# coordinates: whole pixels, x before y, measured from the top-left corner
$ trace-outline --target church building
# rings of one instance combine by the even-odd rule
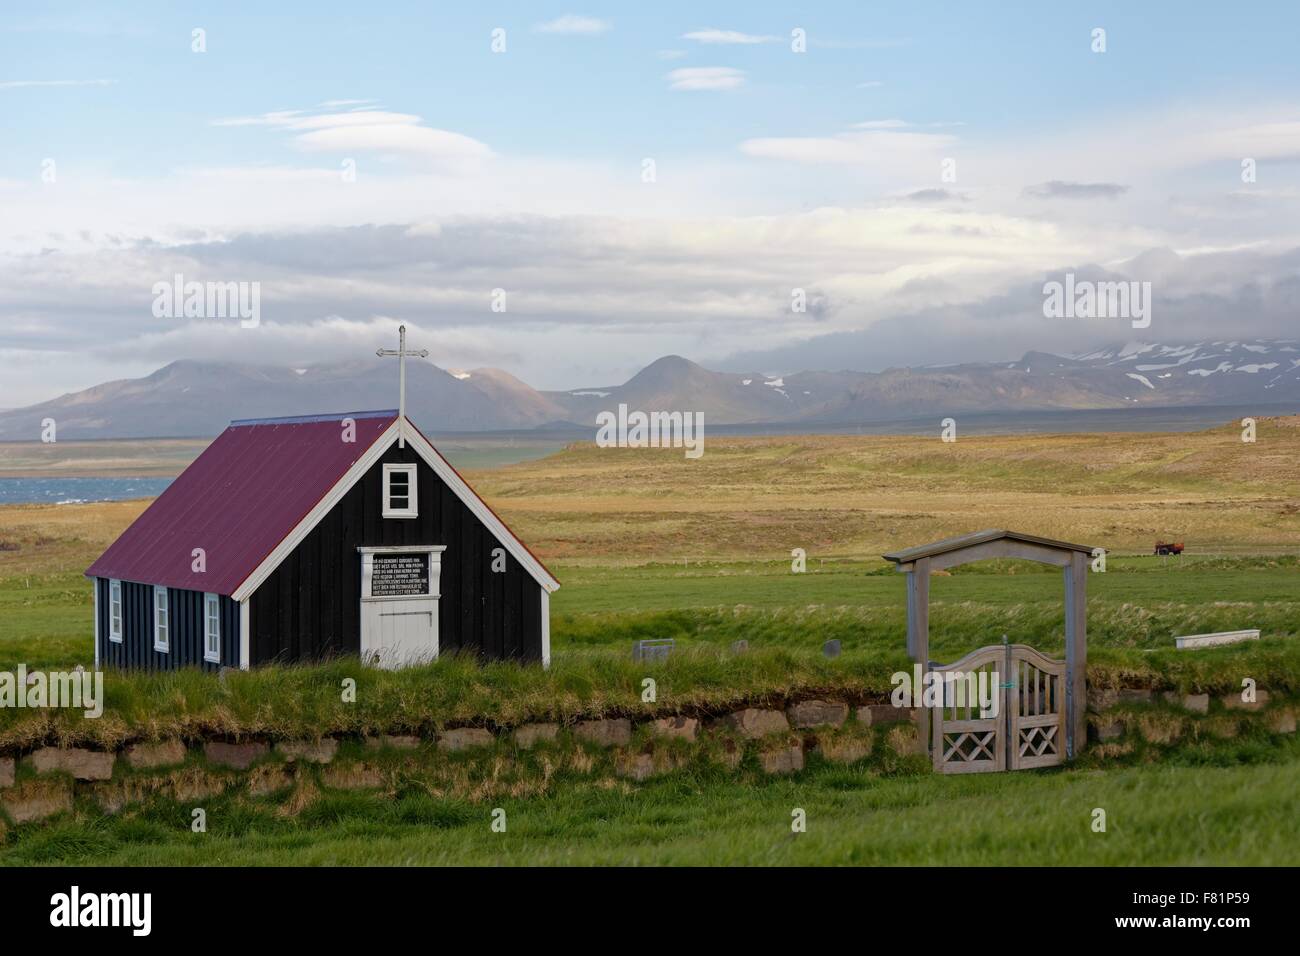
[[[303,662],[351,653],[379,666],[401,666],[455,651],[483,658],[550,664],[549,596],[560,584],[404,414],[404,364],[407,353],[403,328],[400,350],[379,352],[402,358],[402,408],[391,410],[233,422],[85,572],[94,584],[95,666],[150,669],[248,667],[270,663]]]

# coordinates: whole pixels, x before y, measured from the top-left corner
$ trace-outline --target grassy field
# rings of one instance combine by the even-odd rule
[[[180,473],[210,442],[202,439],[153,439],[145,441],[119,440],[39,442],[0,442],[0,477],[170,477]]]
[[[801,546],[811,559],[861,558],[979,528],[1004,527],[1129,553],[1148,554],[1157,538],[1184,540],[1192,554],[1294,554],[1300,551],[1300,418],[1260,419],[1256,444],[1243,444],[1236,426],[1195,433],[975,437],[946,444],[935,438],[900,436],[797,436],[785,438],[710,438],[704,456],[694,462],[668,450],[570,448],[561,455],[476,476],[476,486],[501,508],[521,535],[547,557],[579,564],[599,565],[706,560],[778,560]]]
[[[639,637],[674,637],[680,650],[662,669],[661,697],[684,709],[813,686],[875,694],[904,662],[904,581],[878,556],[885,551],[985,527],[1006,527],[1108,548],[1107,572],[1089,575],[1090,681],[1225,692],[1247,675],[1276,690],[1300,693],[1300,419],[1261,420],[1257,444],[1242,445],[1236,427],[1179,435],[994,436],[959,440],[858,436],[710,439],[704,457],[691,462],[670,451],[572,448],[547,458],[469,474],[470,479],[564,583],[552,601],[555,666],[549,673],[444,660],[423,672],[377,677],[351,662],[235,675],[222,687],[198,674],[109,679],[110,716],[88,728],[64,713],[51,723],[0,711],[0,738],[13,742],[53,737],[111,742],[146,728],[151,736],[221,726],[276,735],[425,727],[469,718],[507,723],[523,716],[638,712],[641,669],[630,666],[629,644]],[[1005,775],[987,780],[956,780],[817,765],[794,781],[746,780],[681,772],[629,793],[622,781],[559,780],[547,796],[510,806],[510,834],[491,834],[481,805],[464,805],[418,789],[391,799],[332,795],[292,819],[276,814],[273,802],[233,805],[206,837],[191,837],[166,804],[127,818],[95,823],[88,815],[50,829],[19,828],[0,855],[7,862],[342,862],[1225,862],[1294,862],[1297,758],[1294,746],[1245,744],[1211,759],[1193,749],[1171,764]],[[0,507],[0,670],[91,661],[90,593],[80,571],[143,509],[145,502]],[[932,580],[931,654],[950,659],[1002,636],[1060,654],[1063,630],[1060,573],[1017,561],[966,567]],[[1260,642],[1196,653],[1172,651],[1174,634],[1260,627]],[[343,672],[376,682],[363,708],[340,711],[335,690]],[[1167,561],[1148,554],[1155,538],[1185,540],[1189,553]],[[1093,834],[1085,825],[1092,806],[1115,807],[1110,834]],[[809,833],[789,834],[790,807],[809,808]],[[845,655],[827,662],[818,651],[830,637],[843,640]],[[807,551],[808,573],[791,574],[790,550]],[[741,638],[754,652],[738,659],[723,652]]]
[[[1236,746],[1212,759],[1190,751],[1182,760],[1101,771],[1085,768],[1012,774],[934,777],[913,764],[892,774],[826,764],[813,757],[808,770],[795,779],[761,779],[706,769],[676,772],[640,785],[562,773],[543,796],[469,801],[410,787],[394,795],[327,793],[314,798],[225,796],[206,800],[208,833],[190,832],[191,807],[162,799],[110,819],[87,816],[45,828],[24,827],[0,853],[0,864],[217,865],[362,865],[369,864],[544,865],[1134,865],[1293,865],[1300,856],[1300,748],[1293,739],[1271,748]],[[491,813],[498,807],[506,812],[506,833],[491,831]],[[792,832],[793,810],[806,811],[806,833]],[[1106,812],[1106,832],[1092,832],[1093,811]]]
[[[0,442],[0,478],[119,477],[174,477],[190,464],[210,443],[210,439],[154,439],[132,440],[109,439],[92,441],[26,442]],[[457,468],[490,468],[543,457],[559,450],[564,443],[552,439],[481,436],[454,436],[443,442],[433,435],[441,453]]]

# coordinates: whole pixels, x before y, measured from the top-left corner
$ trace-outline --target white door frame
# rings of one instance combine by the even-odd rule
[[[440,575],[442,554],[447,548],[442,545],[413,545],[409,546],[378,546],[357,548],[362,563],[361,572],[360,646],[363,661],[370,662],[375,654],[379,655],[379,666],[387,667],[400,666],[404,661],[395,657],[395,649],[383,647],[380,626],[380,614],[405,613],[430,613],[432,623],[432,645],[429,649],[428,659],[435,659],[439,652],[438,608],[440,596]],[[374,555],[397,555],[401,554],[424,554],[427,559],[428,591],[422,594],[372,595]]]

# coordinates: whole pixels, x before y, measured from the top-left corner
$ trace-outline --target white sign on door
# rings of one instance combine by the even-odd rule
[[[438,608],[441,559],[445,546],[404,546],[400,547],[359,547],[361,562],[361,651],[363,660],[381,667],[392,668],[430,661],[438,656]]]

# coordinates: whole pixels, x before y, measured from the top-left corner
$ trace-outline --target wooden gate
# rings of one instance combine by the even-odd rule
[[[1009,683],[1006,710],[1009,723],[1009,768],[1014,770],[1057,765],[1063,761],[1065,752],[1065,662],[1051,659],[1028,645],[1007,645],[1007,665],[1005,683]]]
[[[1057,765],[1065,756],[1065,662],[1051,659],[1025,644],[988,645],[948,665],[931,664],[930,671],[938,677],[939,706],[932,710],[932,753],[935,770],[944,773],[992,772]],[[981,708],[981,673],[986,696],[998,705],[996,715],[985,715]]]
[[[945,773],[993,772],[1006,769],[1006,732],[1005,707],[999,706],[996,716],[982,718],[978,690],[979,674],[994,690],[998,704],[1004,693],[999,686],[1000,674],[1006,657],[1004,644],[981,648],[949,665],[931,665],[931,672],[942,678],[940,706],[933,710],[933,761],[936,770]],[[966,679],[959,681],[947,679],[959,674]]]

